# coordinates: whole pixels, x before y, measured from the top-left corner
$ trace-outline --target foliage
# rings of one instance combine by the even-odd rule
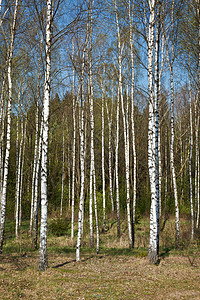
[[[57,217],[59,218],[54,218],[51,222],[50,227],[50,231],[53,235],[58,236],[56,237],[63,236],[69,234],[70,221],[66,218],[62,217]]]

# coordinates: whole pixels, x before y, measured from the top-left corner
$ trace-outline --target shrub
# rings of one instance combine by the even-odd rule
[[[67,219],[62,217],[58,217],[60,218],[53,219],[50,226],[50,230],[52,234],[56,236],[60,236],[67,235],[69,227],[70,227],[70,221]]]

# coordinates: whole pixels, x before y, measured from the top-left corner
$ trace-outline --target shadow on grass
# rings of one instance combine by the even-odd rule
[[[21,271],[25,271],[29,266],[30,268],[30,264],[29,257],[28,259],[26,253],[22,254],[24,255],[2,255],[1,259],[1,263],[3,266],[4,267],[0,267],[0,271],[9,270]]]
[[[75,258],[74,260],[63,262],[65,263],[59,264],[58,265],[51,267],[54,268],[58,268],[63,266],[67,264],[69,264],[75,262],[76,262]],[[94,255],[91,256],[84,259],[81,259],[80,262],[85,262],[95,257],[94,256]],[[103,257],[101,256],[97,257],[100,259]]]
[[[163,249],[163,250],[159,255],[160,259],[164,259],[164,258],[169,256],[170,252],[173,248],[174,247],[167,247]]]
[[[169,257],[170,253],[171,250],[175,248],[171,247],[166,247],[166,249],[165,247],[161,253],[160,253],[156,262],[155,265],[159,265],[162,259],[164,260],[166,257]]]

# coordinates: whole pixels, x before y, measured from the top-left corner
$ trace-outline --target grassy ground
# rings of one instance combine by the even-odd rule
[[[0,299],[117,299],[200,299],[200,251],[198,239],[192,244],[188,240],[188,224],[186,220],[182,220],[181,243],[181,249],[175,250],[173,244],[174,226],[173,221],[168,221],[164,230],[161,234],[160,241],[161,247],[159,260],[157,265],[150,265],[147,257],[148,237],[148,219],[143,219],[136,229],[136,245],[135,249],[128,249],[128,244],[126,228],[126,223],[122,223],[122,236],[119,241],[116,237],[116,224],[110,224],[106,233],[101,235],[101,247],[99,256],[95,254],[95,249],[90,249],[87,229],[87,225],[84,231],[84,237],[82,245],[81,262],[75,263],[75,249],[70,240],[69,236],[54,237],[50,227],[49,233],[48,246],[49,269],[45,272],[38,272],[37,268],[38,262],[38,251],[31,251],[31,240],[27,233],[28,223],[24,224],[20,237],[17,242],[13,236],[13,223],[7,223],[6,228],[6,241],[4,249],[4,254],[0,256]]]

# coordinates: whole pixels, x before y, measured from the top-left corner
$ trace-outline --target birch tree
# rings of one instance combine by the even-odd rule
[[[71,207],[72,211],[71,226],[71,239],[73,242],[74,236],[74,213],[75,195],[75,172],[76,154],[76,109],[75,90],[75,78],[74,59],[74,39],[73,37],[72,46],[72,54],[73,80],[72,88],[73,106],[73,140],[72,157],[73,155],[72,162],[72,203]]]
[[[34,200],[36,195],[37,198],[37,192],[35,189],[35,187],[38,191],[38,187],[37,184],[38,180],[37,175],[39,176],[39,169],[37,174],[37,170],[38,161],[39,145],[38,141],[39,135],[39,93],[40,77],[40,73],[42,49],[42,40],[41,38],[40,45],[40,54],[38,68],[38,76],[37,81],[38,79],[37,86],[36,105],[35,124],[36,128],[35,139],[34,156],[33,169],[32,181],[31,200],[31,206],[30,225],[30,234],[31,234],[33,225],[34,205],[35,201]]]
[[[63,150],[62,148],[62,173],[61,188],[61,203],[60,212],[60,216],[62,216],[63,208],[63,201],[64,185],[64,175],[65,159],[65,143],[64,128],[64,123],[65,125],[64,118],[64,112],[63,114],[63,133],[62,137],[63,141],[62,146]]]
[[[105,128],[104,121],[104,113],[105,95],[105,66],[104,64],[103,71],[103,78],[101,81],[101,91],[102,97],[101,95],[102,100],[101,118],[102,122],[101,131],[102,142],[101,146],[102,150],[102,185],[103,203],[103,232],[105,232],[106,214],[106,207],[105,190],[105,158],[104,139]]]
[[[150,235],[149,250],[148,254],[149,256],[150,262],[155,263],[159,250],[159,171],[158,148],[159,121],[158,106],[158,72],[159,60],[158,62],[159,54],[159,40],[156,40],[155,55],[155,95],[154,93],[153,70],[153,62],[154,42],[155,38],[154,36],[156,16],[155,14],[156,10],[156,1],[150,0],[149,3],[149,10],[150,10],[148,31],[147,35],[148,73],[149,97],[149,113],[148,136],[148,162],[151,196],[150,221]],[[147,25],[146,11],[146,7],[143,1],[144,6],[145,20]]]
[[[190,73],[189,75],[189,100],[190,118],[190,148],[189,165],[189,179],[190,193],[190,197],[191,215],[191,240],[195,239],[194,238],[194,218],[193,201],[193,196],[192,179],[192,159],[193,141],[193,131],[192,114],[192,99],[191,86],[191,82]]]
[[[15,3],[13,16],[13,20],[11,24],[11,31],[10,42],[8,50],[7,68],[8,84],[8,93],[7,114],[7,127],[6,144],[5,157],[4,164],[3,181],[1,199],[1,208],[0,229],[0,253],[2,253],[2,250],[4,238],[5,221],[6,205],[7,186],[8,172],[9,161],[10,151],[10,143],[11,121],[11,114],[12,92],[12,84],[13,86],[12,79],[12,63],[14,47],[14,42],[16,27],[17,16],[19,4],[19,0],[16,0]]]
[[[42,150],[41,173],[41,216],[40,239],[39,260],[39,264],[38,266],[39,270],[45,270],[48,268],[47,247],[47,206],[48,202],[47,195],[47,164],[48,142],[48,121],[49,113],[50,91],[50,82],[51,60],[51,29],[52,7],[52,0],[47,0],[47,5],[46,10],[47,14],[46,25],[46,59],[45,82],[44,98],[43,109],[43,124],[42,137],[43,143]]]
[[[133,204],[132,223],[132,242],[134,247],[135,235],[135,219],[136,199],[136,168],[137,164],[136,157],[135,133],[134,113],[134,84],[135,79],[134,62],[134,55],[133,42],[134,38],[133,33],[133,21],[134,1],[131,7],[131,1],[129,0],[129,37],[131,60],[131,121],[132,137],[132,141],[133,161]]]
[[[119,23],[118,13],[116,0],[115,1],[114,3],[115,7],[115,12],[116,22],[117,32],[118,52],[118,60],[119,74],[118,72],[119,80],[119,88],[121,104],[123,120],[124,141],[125,153],[126,183],[126,198],[127,216],[128,230],[129,242],[129,246],[131,249],[133,244],[132,237],[131,227],[130,208],[130,189],[129,174],[130,170],[129,155],[129,138],[127,130],[127,123],[125,109],[124,104],[123,93],[122,72],[122,52],[121,39]]]
[[[175,206],[175,227],[176,231],[175,238],[175,243],[178,248],[179,240],[179,206],[178,201],[177,184],[175,171],[174,160],[174,85],[173,70],[173,66],[175,57],[174,52],[174,41],[171,41],[171,59],[170,61],[169,51],[169,47],[167,41],[166,33],[166,29],[164,28],[165,43],[166,49],[166,55],[169,68],[170,72],[170,95],[171,101],[170,105],[171,121],[171,133],[170,154],[170,163],[172,175],[173,188],[174,192]],[[174,0],[172,1],[171,20],[171,31],[173,35],[174,33]]]
[[[85,61],[85,57],[86,47],[88,39],[88,32],[87,34],[86,41],[83,47],[82,63],[80,81],[80,90],[79,109],[80,111],[79,116],[80,128],[79,132],[80,136],[80,164],[81,182],[81,186],[79,202],[78,223],[77,246],[76,244],[76,261],[80,261],[80,254],[81,240],[83,221],[84,198],[85,178],[85,139],[84,108],[84,79]]]

